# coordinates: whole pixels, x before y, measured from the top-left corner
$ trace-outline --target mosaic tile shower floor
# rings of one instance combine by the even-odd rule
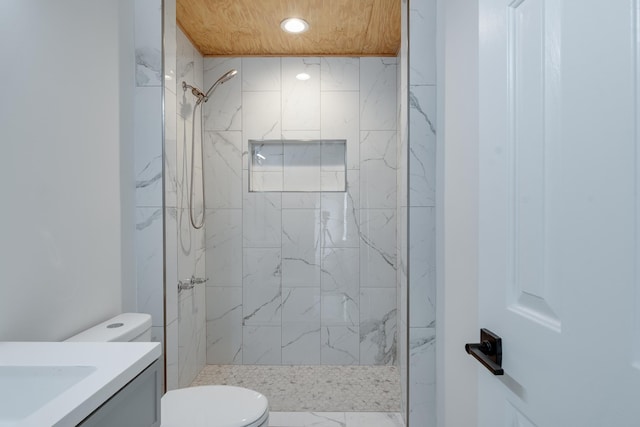
[[[400,412],[400,390],[398,368],[391,366],[268,366],[246,365],[207,365],[198,375],[191,385],[196,386],[217,384],[239,386],[258,391],[268,398],[271,411],[292,412]]]

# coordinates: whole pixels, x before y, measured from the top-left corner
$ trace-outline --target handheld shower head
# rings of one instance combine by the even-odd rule
[[[205,94],[203,99],[202,100],[207,103],[209,95],[214,91],[217,86],[226,82],[235,76],[239,72],[235,69],[231,69],[231,70],[222,75],[209,89]]]

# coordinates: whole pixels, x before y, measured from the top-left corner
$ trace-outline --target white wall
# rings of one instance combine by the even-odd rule
[[[126,2],[70,0],[50,1],[5,0],[0,5],[0,52],[4,65],[2,71],[3,95],[0,99],[0,124],[3,152],[0,158],[0,193],[2,200],[0,259],[0,340],[60,340],[121,311],[123,273],[133,271],[132,259],[122,259],[123,247],[130,248],[133,229],[129,235],[122,228],[133,224],[133,184],[121,183],[121,179],[131,179],[131,174],[121,174],[121,166],[132,163],[122,148],[132,144],[133,126],[120,112],[131,111],[132,95],[122,85],[132,85],[132,79],[121,79],[121,72],[128,67],[133,74],[133,29],[128,27],[131,21],[120,21],[121,14],[131,16],[134,8]],[[129,284],[134,278],[124,277]]]
[[[439,340],[437,355],[437,426],[472,427],[477,425],[477,363],[463,351],[465,342],[476,342],[479,337],[477,322],[477,242],[478,116],[478,2],[471,0],[438,0],[438,103],[439,119],[437,171],[437,283],[437,333]]]

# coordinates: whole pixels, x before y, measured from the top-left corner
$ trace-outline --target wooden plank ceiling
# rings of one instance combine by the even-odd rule
[[[396,56],[400,45],[400,0],[177,0],[177,23],[204,56]],[[287,17],[304,18],[309,24],[309,30],[301,34],[286,34],[280,28],[280,22]]]

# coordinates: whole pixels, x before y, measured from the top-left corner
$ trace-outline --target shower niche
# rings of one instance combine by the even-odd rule
[[[346,140],[248,140],[250,157],[249,166],[249,192],[345,192],[347,184],[346,177]]]

